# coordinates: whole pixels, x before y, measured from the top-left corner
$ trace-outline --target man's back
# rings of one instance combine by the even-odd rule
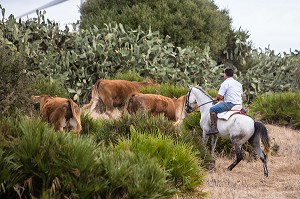
[[[229,78],[228,78],[222,83],[218,93],[219,94],[223,96],[224,96],[224,102],[231,102],[234,104],[242,104],[242,97],[243,91],[242,84],[231,77]]]

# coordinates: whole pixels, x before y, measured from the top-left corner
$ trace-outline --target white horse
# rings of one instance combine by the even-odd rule
[[[218,136],[225,139],[230,139],[233,146],[235,150],[236,155],[236,159],[227,169],[232,170],[243,158],[241,147],[245,142],[249,141],[250,145],[253,147],[263,163],[264,174],[267,178],[268,174],[268,171],[266,162],[267,156],[270,151],[270,142],[267,130],[264,124],[258,121],[254,121],[251,117],[241,114],[233,114],[228,120],[218,119],[217,124],[218,129],[219,133],[211,136],[212,140],[211,141],[211,155],[214,156],[214,152]],[[208,138],[208,135],[205,134],[210,130],[210,122],[211,124],[209,113],[210,107],[214,106],[213,105],[213,100],[211,96],[205,92],[202,88],[196,87],[192,87],[187,94],[185,108],[187,113],[193,112],[196,102],[201,114],[200,125],[203,131],[203,141],[206,147]],[[260,138],[264,146],[264,153],[260,146]]]

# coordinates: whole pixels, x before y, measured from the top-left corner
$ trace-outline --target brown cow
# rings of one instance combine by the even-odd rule
[[[137,112],[139,110],[144,109],[148,111],[153,115],[156,115],[162,113],[169,119],[175,121],[175,125],[176,125],[182,122],[182,120],[186,117],[185,106],[186,95],[182,96],[179,98],[171,98],[156,94],[144,94],[136,92],[135,92],[131,94],[127,101],[125,108],[129,113],[129,114],[133,114]]]
[[[95,109],[99,101],[101,101],[104,105],[106,110],[105,111],[107,115],[111,118],[113,117],[113,111],[124,106],[128,97],[130,93],[138,91],[142,88],[147,86],[156,85],[158,85],[153,81],[141,82],[122,80],[98,80],[95,84],[92,89],[92,94],[90,103],[83,106],[83,110],[89,110],[92,114]]]
[[[32,100],[36,103],[40,103],[40,116],[42,120],[54,125],[54,129],[57,131],[61,131],[64,129],[71,130],[78,134],[79,134],[82,128],[80,114],[81,114],[79,106],[71,99],[62,98],[58,97],[53,97],[45,95],[41,95],[43,96],[32,96]]]

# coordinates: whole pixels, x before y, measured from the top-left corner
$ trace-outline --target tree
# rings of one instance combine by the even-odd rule
[[[219,10],[212,0],[207,0],[128,0],[86,0],[80,8],[81,16],[81,22],[80,27],[85,29],[95,25],[99,28],[103,28],[105,23],[110,23],[114,22],[121,23],[129,28],[136,29],[141,26],[142,30],[148,30],[150,27],[154,31],[158,30],[163,36],[169,35],[177,47],[178,46],[184,47],[189,46],[197,46],[203,49],[207,45],[209,45],[212,55],[218,55],[221,50],[225,48],[226,44],[226,36],[230,33],[231,21],[227,10]]]

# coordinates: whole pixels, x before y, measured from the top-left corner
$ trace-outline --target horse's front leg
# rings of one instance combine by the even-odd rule
[[[232,141],[232,145],[234,146],[236,154],[236,160],[228,167],[228,171],[229,170],[231,171],[243,158],[242,151],[240,145],[239,145],[236,143]]]
[[[211,137],[211,156],[214,157],[214,152],[215,150],[218,137],[219,136],[213,135]]]
[[[203,131],[202,137],[202,141],[204,146],[207,147],[208,139],[208,135],[207,137],[206,131]]]

